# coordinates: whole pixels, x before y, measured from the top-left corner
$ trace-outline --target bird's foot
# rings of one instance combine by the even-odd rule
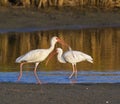
[[[39,81],[35,84],[41,85],[42,83],[43,82]]]
[[[72,79],[73,77],[73,75],[71,75],[70,74],[69,79]],[[77,79],[77,75],[75,75],[74,78]]]
[[[74,76],[69,76],[69,80],[70,79]]]

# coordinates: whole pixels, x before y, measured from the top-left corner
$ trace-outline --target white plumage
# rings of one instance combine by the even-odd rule
[[[64,63],[66,63],[67,62],[72,64],[73,70],[72,74],[68,77],[71,78],[72,78],[72,77],[75,73],[76,78],[77,76],[77,69],[76,64],[79,62],[83,61],[87,61],[91,63],[93,63],[93,58],[91,56],[79,51],[70,50],[66,52],[63,54],[63,50],[61,48],[57,48],[56,51],[58,53],[57,57],[59,62]],[[49,57],[47,61],[47,64],[49,60],[53,55]]]
[[[47,57],[50,52],[49,50],[45,49],[35,49],[37,50],[32,50],[27,53],[26,54],[21,56],[16,59],[16,63],[26,62],[31,63],[44,61],[46,57]]]
[[[75,64],[82,61],[87,61],[93,63],[93,61],[92,57],[82,52],[78,51],[74,51],[70,52],[72,51],[68,51],[64,53],[63,56],[67,62],[74,64]]]
[[[35,63],[34,73],[37,81],[39,84],[41,83],[37,75],[36,71],[38,64],[46,59],[48,55],[52,52],[54,48],[56,43],[58,42],[62,44],[63,45],[69,46],[64,42],[64,41],[55,36],[51,39],[51,44],[50,48],[46,49],[40,49],[32,50],[25,54],[17,58],[15,62],[18,63],[20,63],[20,73],[18,77],[18,82],[22,76],[22,68],[23,64],[28,63]]]

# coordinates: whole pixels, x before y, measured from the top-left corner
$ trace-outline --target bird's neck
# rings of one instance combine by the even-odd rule
[[[63,52],[59,53],[58,53],[57,57],[59,61],[59,62],[63,63],[67,63],[66,62],[63,56]]]
[[[51,53],[54,49],[56,42],[51,41],[51,45],[50,48],[48,48],[49,53]]]

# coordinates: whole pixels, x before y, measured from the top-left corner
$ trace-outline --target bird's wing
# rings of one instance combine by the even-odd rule
[[[64,53],[64,57],[67,62],[74,63],[78,62],[79,59],[80,61],[82,57],[78,52],[74,51],[70,52],[72,51],[67,51],[69,52]]]
[[[86,61],[85,60],[91,63],[93,63],[93,58],[91,56],[80,51],[75,51],[77,58],[78,62],[82,61]]]
[[[45,53],[43,49],[36,49],[38,50],[34,50],[30,51],[24,55],[17,58],[16,61],[17,59],[21,62],[24,61],[28,62],[32,62],[43,61],[45,57]]]
[[[64,55],[66,61],[71,63],[75,63],[89,59],[92,60],[92,57],[82,52],[78,51],[71,51],[73,52],[69,51],[67,52],[65,52]],[[74,54],[74,55],[73,56],[73,54]]]

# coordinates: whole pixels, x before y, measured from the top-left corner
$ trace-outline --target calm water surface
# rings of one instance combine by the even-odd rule
[[[6,33],[0,34],[0,81],[3,82],[15,82],[19,73],[19,64],[15,64],[15,59],[21,55],[22,55],[31,50],[41,48],[49,48],[50,44],[50,39],[55,35],[61,38],[67,42],[72,48],[74,50],[78,50],[83,52],[92,56],[94,60],[94,64],[93,64],[86,62],[82,62],[77,64],[78,72],[79,70],[78,79],[76,80],[69,80],[68,77],[72,70],[71,64],[62,64],[57,61],[56,57],[55,57],[49,62],[48,66],[45,66],[45,61],[41,63],[40,64],[37,71],[39,75],[40,79],[47,83],[69,83],[73,81],[77,83],[83,83],[87,82],[94,83],[101,83],[103,82],[116,83],[120,82],[120,28],[105,28],[103,29],[92,29],[70,30],[63,30],[32,32],[26,32],[14,33],[16,32]],[[23,79],[21,79],[21,82],[32,83],[36,82],[34,78],[33,73],[34,64],[29,64],[24,66],[23,70],[25,71],[23,77]],[[65,51],[67,51],[67,49],[56,43],[56,47],[61,47]]]

